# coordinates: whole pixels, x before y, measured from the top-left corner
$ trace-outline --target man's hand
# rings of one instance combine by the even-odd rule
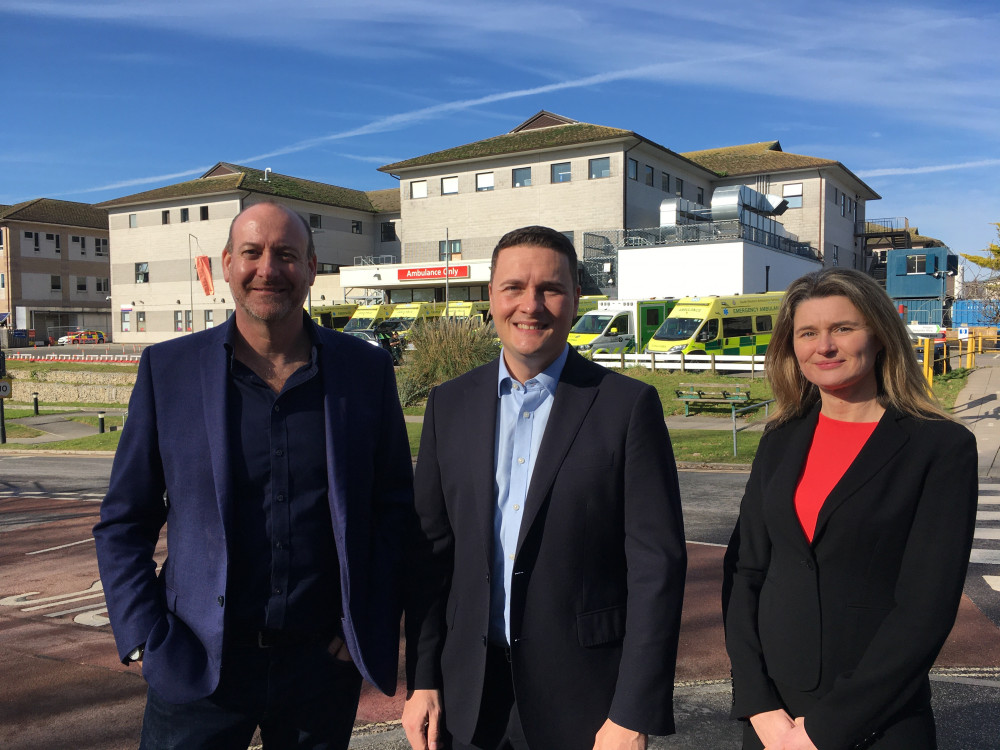
[[[410,690],[407,695],[402,716],[402,724],[408,741],[413,750],[438,750],[444,747],[443,736],[443,715],[440,691],[434,689]]]
[[[352,662],[353,661],[345,641],[340,636],[335,636],[328,646],[328,652],[340,661]]]
[[[794,728],[795,724],[790,715],[783,708],[756,714],[750,717],[750,721],[758,737],[766,748],[772,748],[784,734]]]
[[[647,744],[647,735],[627,729],[608,719],[598,732],[595,738],[594,750],[646,750]]]

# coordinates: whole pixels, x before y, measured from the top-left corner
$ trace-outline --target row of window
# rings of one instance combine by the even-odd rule
[[[146,332],[146,311],[131,311],[123,310],[121,314],[121,332],[131,332],[133,323],[133,312],[134,312],[135,328],[136,332]],[[187,309],[185,310],[175,310],[173,315],[174,319],[174,332],[191,332],[193,328],[193,310]],[[215,323],[214,310],[207,309],[203,311],[205,329],[214,327]],[[227,320],[233,313],[233,309],[226,309],[225,314]]]
[[[598,157],[588,160],[588,180],[611,178],[611,157]],[[572,162],[566,161],[550,164],[550,183],[562,183],[572,181]],[[514,188],[528,187],[532,185],[532,167],[512,168],[511,183]],[[495,184],[494,171],[475,174],[475,188],[477,192],[493,191]],[[459,176],[449,176],[440,178],[440,195],[458,194],[459,190]],[[410,184],[410,199],[419,199],[428,197],[427,180],[412,180]],[[638,162],[633,159],[628,159],[628,175],[630,179],[638,180]],[[665,192],[670,192],[671,176],[665,172],[661,172],[661,189]],[[646,185],[654,186],[655,169],[646,164]],[[683,196],[684,181],[680,178],[674,178],[676,195]],[[704,200],[704,188],[698,188],[698,200],[701,204]]]
[[[684,180],[679,177],[672,177],[667,171],[660,171],[660,190],[665,193],[674,195],[683,198],[685,185]],[[653,166],[646,164],[643,170],[643,183],[650,187],[655,187],[656,170]],[[635,181],[639,181],[639,162],[629,157],[627,165],[627,174],[628,178]],[[705,203],[704,187],[697,187],[696,202],[701,205]]]
[[[832,202],[840,207],[840,215],[845,217],[849,216],[856,221],[857,215],[857,202],[842,191],[833,186],[832,192],[828,191],[828,196],[830,196]]]
[[[309,225],[311,229],[322,229],[323,225],[322,221],[323,219],[322,215],[318,214],[309,214]],[[363,222],[360,220],[351,220],[351,232],[359,235],[363,233]]]
[[[108,238],[91,238],[95,257],[108,257]],[[40,244],[42,233],[29,231],[24,231],[24,238],[33,242],[33,251],[40,254],[41,248]],[[80,252],[80,256],[87,257],[87,237],[72,235],[70,239],[72,244],[76,245]],[[61,254],[61,235],[57,233],[45,233],[45,240],[54,244],[54,249],[57,254]]]
[[[180,223],[188,223],[190,220],[190,209],[186,207],[179,209],[179,219]],[[199,207],[199,220],[204,221],[209,220],[209,205],[204,205]],[[171,210],[167,209],[161,211],[161,225],[167,225],[171,223]],[[136,212],[129,214],[129,228],[135,228],[139,225]]]
[[[110,288],[109,278],[103,277],[95,277],[95,287],[93,291],[96,293],[108,293]],[[89,278],[85,276],[75,276],[75,291],[85,293],[89,291]],[[56,292],[61,292],[63,287],[62,282],[62,277],[59,275],[50,275],[50,290]]]

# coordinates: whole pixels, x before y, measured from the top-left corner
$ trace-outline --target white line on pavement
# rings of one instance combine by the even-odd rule
[[[970,557],[970,563],[991,564],[1000,564],[1000,550],[972,549]]]
[[[1000,511],[979,511],[976,518],[977,522],[986,521],[1000,521]]]
[[[994,590],[1000,592],[1000,576],[990,575],[984,575],[983,578],[988,585]]]
[[[25,553],[27,555],[34,555],[57,550],[88,543],[94,542],[94,538],[92,536],[91,538],[58,546]]]
[[[1000,539],[1000,528],[986,528],[976,527],[974,534],[974,538],[979,539],[988,539],[993,540]]]

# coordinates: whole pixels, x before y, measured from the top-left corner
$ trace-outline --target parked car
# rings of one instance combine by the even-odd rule
[[[69,332],[65,335],[59,338],[57,343],[60,345],[93,343],[102,344],[105,342],[105,336],[102,331],[87,330],[85,331],[79,331]]]

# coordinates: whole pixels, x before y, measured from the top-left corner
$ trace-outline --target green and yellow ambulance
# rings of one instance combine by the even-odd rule
[[[379,324],[387,319],[393,312],[395,306],[391,304],[368,304],[359,306],[343,329],[347,333],[358,331],[363,331],[374,330]]]
[[[679,300],[658,330],[653,334],[646,351],[650,353],[656,352],[694,354],[740,355],[746,356],[764,354],[770,341],[775,320],[784,292],[727,296],[686,297]]]
[[[635,300],[597,300],[597,309],[584,313],[574,325],[568,337],[568,344],[582,354],[589,356],[600,353],[643,353],[653,333],[658,329],[678,300],[672,299]]]
[[[342,331],[351,319],[358,308],[357,304],[340,304],[320,306],[313,306],[311,314],[312,318],[320,325],[327,328],[332,328]]]
[[[438,318],[443,314],[445,307],[445,302],[410,302],[396,305],[391,316],[386,319],[386,327],[391,326],[401,337],[405,337],[415,324],[433,318]]]

